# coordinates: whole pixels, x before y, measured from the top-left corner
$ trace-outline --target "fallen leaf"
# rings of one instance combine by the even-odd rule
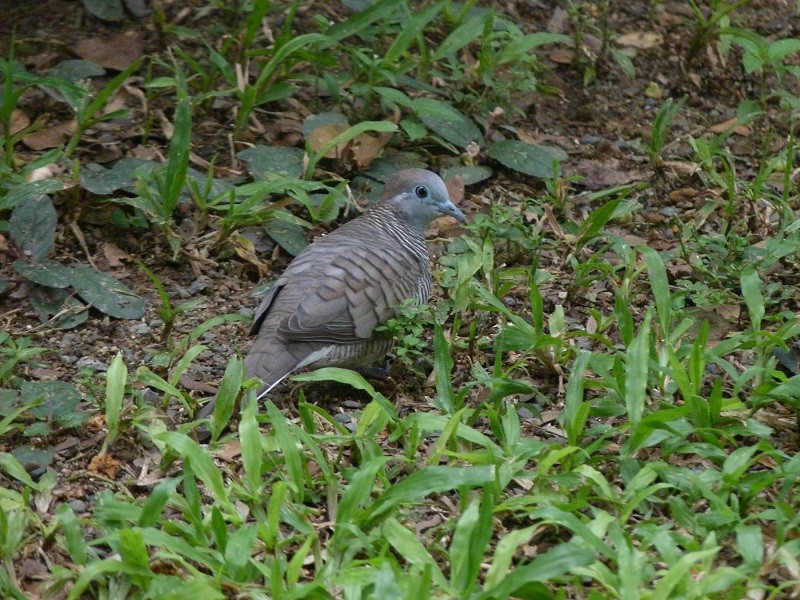
[[[639,171],[620,169],[620,160],[612,158],[605,160],[584,159],[573,165],[567,165],[564,172],[568,175],[578,175],[582,177],[581,185],[591,190],[603,189],[627,184],[646,179]]]
[[[110,267],[116,268],[122,265],[122,261],[133,261],[134,259],[131,255],[125,252],[113,243],[105,243],[103,246],[103,253]]]
[[[454,204],[460,204],[464,198],[465,190],[465,185],[461,176],[457,175],[445,181],[445,184],[450,198]]]
[[[738,320],[741,315],[741,305],[719,305],[714,307],[714,311],[727,320]]]
[[[30,125],[30,119],[21,109],[13,109],[10,119],[10,133],[13,135],[24,129]]]
[[[550,60],[557,64],[562,64],[567,65],[572,63],[574,53],[571,49],[563,48],[557,48],[549,52],[548,57]]]
[[[743,136],[750,136],[751,130],[747,126],[740,124],[736,125],[737,120],[735,117],[709,127],[710,132],[719,134],[727,131],[732,128],[732,131],[737,134]]]
[[[322,151],[327,144],[336,137],[348,129],[348,125],[337,123],[330,123],[314,129],[309,135],[307,141],[310,148],[314,153],[318,153]],[[325,154],[325,158],[337,158],[344,147],[336,145]]]
[[[392,137],[392,133],[382,133],[377,135],[366,132],[358,135],[344,144],[338,144],[332,148],[325,154],[326,158],[339,159],[345,166],[363,169],[369,166]],[[313,129],[308,137],[309,147],[316,153],[320,152],[335,138],[349,128],[347,124],[337,123],[329,123]]]
[[[120,469],[120,465],[118,461],[112,457],[106,454],[99,454],[94,456],[87,467],[87,471],[113,480],[118,476]]]
[[[144,48],[142,37],[139,32],[131,30],[108,38],[97,37],[80,40],[74,48],[74,52],[83,59],[91,61],[105,68],[122,71],[142,56]]]
[[[369,167],[381,151],[392,138],[393,133],[381,133],[376,135],[371,133],[362,133],[349,142],[342,153],[341,158],[344,164],[352,168],[363,169]]]
[[[661,34],[654,32],[631,32],[633,33],[624,34],[616,38],[617,45],[643,50],[649,49],[663,44],[664,40]]]
[[[55,148],[65,143],[69,138],[71,134],[75,131],[76,125],[75,121],[69,121],[58,123],[38,130],[23,138],[23,143],[32,150],[42,150]]]
[[[238,458],[241,454],[241,443],[237,440],[235,440],[223,445],[217,453],[217,457],[226,462],[232,462]]]

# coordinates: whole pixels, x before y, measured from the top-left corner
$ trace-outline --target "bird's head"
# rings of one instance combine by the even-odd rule
[[[428,170],[413,168],[398,172],[389,179],[380,195],[379,202],[388,204],[412,226],[421,232],[429,222],[439,217],[446,216],[452,216],[463,223],[467,220],[463,213],[451,200],[444,182],[438,175]]]

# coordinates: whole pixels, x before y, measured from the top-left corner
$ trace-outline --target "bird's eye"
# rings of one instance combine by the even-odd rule
[[[415,188],[415,193],[419,198],[423,199],[429,196],[429,192],[427,188],[427,187],[420,185]]]

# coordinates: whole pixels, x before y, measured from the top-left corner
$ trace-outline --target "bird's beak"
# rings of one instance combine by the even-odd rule
[[[448,200],[443,203],[439,205],[439,209],[442,214],[453,217],[462,223],[466,223],[466,217],[462,211],[452,203],[452,201]]]

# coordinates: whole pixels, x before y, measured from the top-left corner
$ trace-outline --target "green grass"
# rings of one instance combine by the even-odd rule
[[[73,382],[34,381],[30,369],[48,364],[48,332],[0,331],[0,596],[116,599],[229,598],[709,599],[794,597],[800,589],[800,459],[796,453],[800,374],[783,370],[777,359],[800,333],[794,292],[799,248],[794,159],[791,41],[774,42],[727,27],[744,2],[714,2],[711,15],[699,11],[685,62],[699,61],[698,49],[727,34],[744,50],[742,73],[759,75],[759,99],[741,102],[735,124],[762,128],[766,141],[747,161],[730,148],[731,131],[680,136],[686,153],[670,155],[678,117],[699,118],[685,99],[665,101],[653,116],[640,164],[649,169],[649,182],[580,194],[553,162],[560,154],[532,144],[503,154],[487,134],[487,111],[538,85],[545,68],[533,49],[562,37],[525,32],[501,14],[443,0],[416,11],[400,0],[382,0],[333,24],[320,12],[312,21],[317,30],[294,34],[299,2],[281,5],[283,20],[271,46],[261,35],[261,19],[279,8],[264,0],[222,11],[227,36],[200,43],[158,11],[153,19],[175,48],[149,59],[147,98],[168,104],[175,132],[161,144],[166,163],[127,162],[107,167],[86,164],[92,127],[122,115],[101,110],[126,78],[116,77],[98,90],[17,69],[13,56],[3,61],[0,115],[9,115],[27,96],[57,88],[78,118],[78,127],[65,146],[24,163],[16,160],[23,135],[3,125],[0,179],[0,232],[9,237],[31,195],[56,193],[61,183],[27,181],[33,167],[66,160],[72,176],[58,219],[80,204],[116,208],[116,227],[153,232],[160,260],[190,262],[198,248],[216,260],[264,265],[237,231],[260,224],[290,253],[305,244],[305,228],[335,221],[347,204],[352,165],[325,157],[327,151],[372,131],[393,132],[391,147],[462,169],[466,180],[502,165],[521,182],[514,153],[536,162],[540,188],[486,186],[485,199],[460,237],[436,241],[447,249],[435,271],[441,292],[429,310],[410,310],[386,327],[400,339],[398,392],[392,393],[347,370],[325,369],[296,376],[295,394],[258,403],[236,355],[216,375],[220,389],[208,446],[194,441],[196,397],[182,377],[211,353],[205,334],[245,318],[235,313],[201,321],[198,303],[174,301],[150,264],[143,267],[152,318],[164,321],[157,351],[135,365],[114,349],[106,373],[85,372]],[[189,166],[198,124],[212,115],[215,98],[226,100],[232,141],[253,141],[254,120],[318,91],[315,113],[350,105],[345,127],[316,152],[258,145],[239,154],[243,175],[230,181],[216,174],[217,157],[204,174]],[[642,245],[634,218],[644,203],[685,184],[669,178],[670,160],[695,166],[694,186],[708,191],[696,211],[659,226],[676,238],[670,250]],[[45,452],[68,435],[84,441],[97,433],[72,470],[54,471]],[[114,475],[85,467],[91,455],[113,463],[133,454],[139,471]],[[713,317],[721,306],[739,313],[723,327]],[[68,495],[75,482],[88,482],[85,500]],[[597,14],[599,28],[609,42],[613,20]],[[53,241],[29,236],[44,258]],[[193,219],[194,236],[177,226],[181,219]],[[336,410],[323,401],[333,380]],[[251,76],[239,87],[236,64]],[[29,560],[44,567],[33,578]],[[480,63],[462,61],[465,50]]]

